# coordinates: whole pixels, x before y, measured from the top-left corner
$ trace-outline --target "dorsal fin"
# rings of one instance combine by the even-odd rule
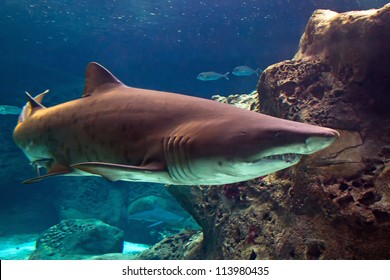
[[[37,100],[35,100],[26,90],[25,94],[28,101],[29,106],[30,105],[32,109],[39,108],[45,108],[40,102],[42,101],[43,97],[42,95],[40,96],[36,96]],[[43,95],[47,92],[43,93],[42,93]],[[38,97],[40,98],[37,98]]]
[[[26,91],[25,93],[28,101],[26,105],[22,108],[22,112],[19,116],[18,123],[20,123],[24,121],[36,111],[40,109],[44,109],[45,108],[41,103],[44,97],[49,91],[50,90],[46,90],[46,91],[38,95],[34,98]]]
[[[100,86],[106,85],[110,87],[119,86],[123,86],[123,83],[119,80],[111,73],[105,68],[99,64],[95,62],[88,63],[86,74],[86,78],[83,96],[84,97],[92,95]]]

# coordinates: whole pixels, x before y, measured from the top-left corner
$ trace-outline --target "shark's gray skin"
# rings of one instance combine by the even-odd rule
[[[30,183],[55,175],[101,176],[113,181],[118,180],[152,182],[183,185],[219,185],[243,181],[262,176],[288,167],[298,163],[302,155],[311,154],[327,147],[340,135],[337,131],[327,128],[285,120],[245,110],[228,105],[205,99],[177,94],[127,87],[103,67],[96,63],[90,63],[87,69],[85,89],[82,98],[47,108],[40,104],[45,93],[33,98],[27,93],[28,101],[19,118],[19,122],[14,131],[14,140],[23,151],[34,167],[46,167],[47,173],[24,182]]]
[[[159,225],[163,223],[176,223],[181,221],[185,218],[172,212],[164,209],[158,205],[155,205],[153,209],[132,214],[128,216],[128,220],[132,220],[143,221],[153,223],[147,226],[150,228]]]

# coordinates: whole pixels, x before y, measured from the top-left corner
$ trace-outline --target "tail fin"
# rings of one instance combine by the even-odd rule
[[[258,76],[260,76],[261,72],[262,74],[262,69],[258,68],[255,70],[255,74]]]
[[[34,98],[27,92],[25,92],[28,101],[24,107],[23,106],[22,111],[20,115],[19,116],[18,123],[20,123],[27,119],[30,116],[37,110],[45,108],[41,103],[44,97],[49,91],[50,90],[47,90],[42,93],[38,95]]]
[[[222,76],[227,80],[229,80],[228,76],[230,73],[231,72],[227,72]]]

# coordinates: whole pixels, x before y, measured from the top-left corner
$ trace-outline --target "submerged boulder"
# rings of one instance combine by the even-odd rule
[[[144,251],[133,259],[152,260],[171,260],[196,259],[196,257],[200,255],[197,251],[198,251],[200,247],[199,245],[204,237],[201,232],[189,229],[187,229],[175,235],[165,237],[162,241],[158,243],[154,246]]]
[[[390,157],[390,72],[388,68],[390,61],[390,3],[381,9],[375,10],[342,13],[320,10],[314,12],[301,39],[299,51],[293,60],[284,61],[268,67],[261,75],[258,85],[258,95],[260,103],[260,112],[278,117],[330,127],[340,131],[341,137],[329,148],[306,157],[296,166],[252,181],[216,187],[190,187],[170,186],[169,191],[193,216],[203,230],[204,240],[198,245],[194,258],[217,259],[388,259],[390,255]]]
[[[262,112],[285,118],[331,127],[340,131],[341,138],[329,148],[308,158],[295,168],[296,174],[293,179],[295,192],[305,192],[305,187],[316,185],[320,194],[327,197],[331,205],[337,207],[337,215],[349,220],[352,226],[373,227],[384,228],[390,226],[390,182],[389,177],[390,157],[388,152],[390,143],[390,115],[388,109],[390,105],[390,72],[387,68],[390,62],[390,3],[381,9],[340,14],[326,10],[318,10],[312,16],[302,37],[299,50],[292,61],[285,61],[269,67],[259,81],[258,89]]]
[[[124,240],[123,235],[123,231],[117,228],[104,223],[102,221],[94,219],[71,219],[61,221],[60,223],[50,228],[40,236],[36,243],[36,250],[31,254],[30,259],[72,259],[89,258],[93,256],[111,253],[122,253]]]

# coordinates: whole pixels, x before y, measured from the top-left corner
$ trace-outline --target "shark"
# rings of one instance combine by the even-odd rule
[[[152,209],[135,213],[130,215],[128,215],[128,221],[134,220],[148,222],[153,223],[147,226],[149,228],[165,223],[177,223],[184,220],[184,217],[178,215],[173,212],[166,210],[159,205],[157,203]]]
[[[22,109],[18,107],[9,105],[0,105],[0,114],[3,115],[19,115],[21,113]]]
[[[297,164],[304,155],[312,154],[329,146],[339,137],[339,133],[334,129],[282,119],[202,98],[174,93],[129,87],[124,84],[108,70],[96,62],[90,62],[87,67],[84,91],[80,98],[46,108],[42,103],[47,91],[34,97],[26,92],[28,102],[23,108],[13,134],[15,143],[19,146],[37,172],[37,176],[22,183],[32,183],[46,178],[58,176],[101,176],[110,181],[119,181],[147,182],[178,185],[220,185],[245,181],[272,173]]]

